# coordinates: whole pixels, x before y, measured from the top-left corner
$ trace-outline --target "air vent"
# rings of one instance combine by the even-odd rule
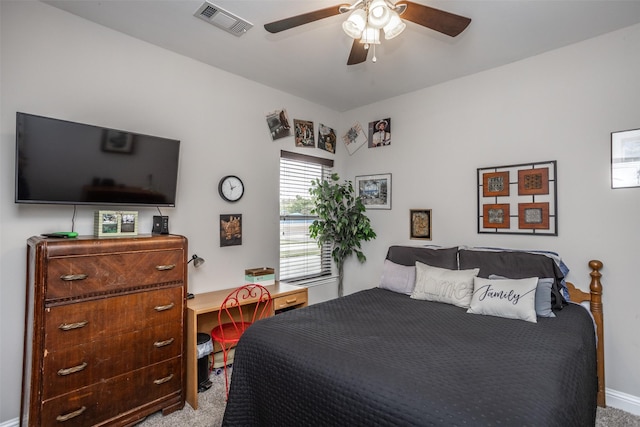
[[[204,2],[193,15],[217,27],[237,36],[241,36],[254,26],[253,24],[209,2]]]

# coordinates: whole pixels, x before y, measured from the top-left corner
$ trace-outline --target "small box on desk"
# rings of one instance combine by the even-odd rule
[[[245,284],[251,284],[270,285],[275,284],[275,272],[273,268],[265,267],[259,268],[245,269]]]

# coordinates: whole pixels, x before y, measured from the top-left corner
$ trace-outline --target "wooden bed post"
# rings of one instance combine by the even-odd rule
[[[588,265],[592,270],[590,274],[591,278],[590,287],[590,292],[588,293],[576,288],[572,283],[567,282],[567,286],[571,302],[580,303],[584,301],[589,301],[589,307],[596,325],[597,347],[597,372],[598,382],[597,405],[601,407],[606,407],[605,390],[605,374],[604,351],[604,336],[602,294],[602,285],[600,281],[601,275],[600,271],[604,264],[598,260],[591,260]]]
[[[597,328],[597,354],[598,364],[597,368],[598,382],[598,389],[597,404],[602,407],[606,407],[605,391],[604,362],[604,335],[602,295],[602,285],[600,281],[601,275],[600,270],[603,266],[602,262],[598,260],[590,260],[589,267],[593,270],[590,274],[591,278],[590,287],[591,298],[590,299],[590,309],[594,318]]]

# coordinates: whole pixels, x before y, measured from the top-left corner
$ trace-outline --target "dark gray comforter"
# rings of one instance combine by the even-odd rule
[[[538,318],[538,323],[487,316],[467,314],[465,309],[446,304],[411,299],[407,296],[376,288],[263,320],[248,328],[236,349],[230,393],[223,422],[224,426],[473,426],[488,425],[515,426],[591,426],[595,424],[597,380],[594,330],[591,318],[586,310],[574,304],[556,312],[557,318]]]

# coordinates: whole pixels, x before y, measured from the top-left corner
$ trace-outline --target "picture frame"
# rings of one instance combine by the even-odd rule
[[[432,240],[432,220],[431,209],[410,209],[410,239],[419,240]]]
[[[131,133],[109,129],[103,132],[102,144],[101,147],[102,151],[109,152],[127,154],[132,154],[134,146],[134,138]]]
[[[356,195],[360,198],[367,209],[391,209],[392,183],[392,177],[391,173],[357,176],[355,178],[355,187]]]
[[[352,155],[367,142],[367,137],[365,134],[364,130],[359,122],[355,122],[345,133],[342,138],[348,153]]]
[[[640,129],[633,129],[631,130],[619,131],[611,133],[611,189],[640,187]]]
[[[242,214],[220,214],[220,247],[242,245]]]
[[[318,148],[329,152],[335,154],[337,138],[336,133],[334,129],[321,123],[320,123],[318,127]]]
[[[368,148],[374,148],[381,147],[391,145],[391,118],[386,118],[373,121],[368,124],[369,135],[368,138]]]
[[[286,109],[283,108],[266,114],[266,120],[269,130],[272,141],[286,137],[291,136],[291,127]]]
[[[111,236],[115,237],[120,236],[134,236],[138,235],[138,211],[125,211],[101,210],[94,213],[94,235],[100,237]]]
[[[477,229],[478,233],[500,234],[558,235],[557,192],[557,161],[549,161],[490,167],[477,169]]]
[[[295,146],[300,147],[315,148],[314,125],[312,121],[295,119],[294,121]]]

